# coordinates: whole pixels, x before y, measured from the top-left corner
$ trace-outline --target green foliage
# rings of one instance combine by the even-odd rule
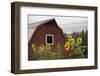
[[[52,49],[50,45],[46,45],[42,44],[39,46],[37,46],[34,44],[32,44],[32,46],[34,45],[35,47],[32,47],[33,50],[33,53],[36,53],[34,55],[36,56],[34,56],[36,60],[47,60],[56,59],[60,59],[61,57],[61,45],[59,44],[57,45],[57,49],[55,50]],[[35,51],[34,52],[34,50],[35,50]]]
[[[64,54],[70,51],[71,51],[72,55],[71,53],[71,57],[73,55],[75,55],[74,58],[87,58],[88,56],[87,48],[88,48],[87,42],[88,40],[87,36],[88,32],[83,31],[81,32],[76,33],[78,34],[73,33],[72,35],[71,33],[69,38],[68,36],[66,33],[67,36],[65,36],[65,42],[66,40],[65,45],[66,46],[61,45],[58,41],[58,43],[54,49],[51,45],[44,44],[40,44],[42,45],[37,46],[34,44],[32,44],[32,46],[33,56],[35,60],[48,60],[57,59],[61,59],[65,58]]]
[[[65,50],[70,51],[72,51],[72,54],[76,55],[76,58],[87,58],[88,54],[87,51],[88,45],[87,44],[88,40],[87,36],[88,32],[86,31],[81,31],[83,32],[79,32],[77,33],[73,32],[73,34],[70,34],[69,37],[66,37]],[[73,39],[74,40],[74,44],[72,45],[71,46],[71,42],[68,40],[70,40]],[[73,46],[73,49],[70,48]],[[71,39],[69,39],[69,38],[70,38]],[[66,48],[66,46],[67,46],[67,47]],[[74,57],[75,57],[75,56],[74,55]]]

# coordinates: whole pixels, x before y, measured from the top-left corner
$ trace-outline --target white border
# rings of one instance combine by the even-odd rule
[[[21,16],[20,25],[20,45],[21,43],[20,50],[20,68],[21,70],[34,69],[52,68],[67,67],[83,66],[87,66],[94,65],[94,11],[83,10],[65,9],[49,8],[33,7],[21,7],[20,10],[20,18]],[[28,61],[28,34],[27,36],[28,32],[28,25],[27,27],[28,23],[27,16],[29,14],[34,14],[49,15],[70,16],[83,16],[88,17],[88,58],[86,59],[73,59],[57,60],[50,60],[34,61]]]

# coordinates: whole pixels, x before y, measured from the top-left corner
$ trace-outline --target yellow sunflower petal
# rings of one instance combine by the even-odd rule
[[[80,36],[77,40],[77,43],[80,44],[82,43],[82,38]]]
[[[72,38],[72,36],[70,34],[68,37],[68,40],[71,40]]]
[[[70,46],[66,46],[65,49],[67,52],[69,50]]]
[[[74,38],[73,37],[70,41],[70,43],[72,46],[75,42]]]

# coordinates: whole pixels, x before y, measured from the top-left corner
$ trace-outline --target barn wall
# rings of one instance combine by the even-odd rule
[[[63,47],[65,42],[63,32],[58,26],[54,20],[53,22],[49,22],[45,24],[39,26],[34,33],[30,41],[29,42],[28,47],[29,45],[28,49],[29,53],[29,60],[33,59],[32,56],[33,56],[32,53],[33,55],[32,50],[32,44],[34,44],[38,46],[42,44],[45,44],[45,40],[47,40],[45,38],[46,34],[53,34],[54,36],[54,45],[51,46],[53,50],[56,50],[57,49],[57,45],[58,43]]]

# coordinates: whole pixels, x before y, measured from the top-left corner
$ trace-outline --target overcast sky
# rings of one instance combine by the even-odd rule
[[[30,15],[28,16],[28,20],[29,34],[28,32],[29,36],[28,34],[29,38],[30,40],[30,38],[34,32],[37,26],[42,23],[45,23],[45,21],[51,19],[55,18],[56,21],[59,27],[62,28],[63,32],[66,33],[71,34],[69,33],[75,32],[79,32],[83,30],[87,30],[88,26],[88,18],[86,17],[71,17],[65,16],[67,17],[61,16],[42,16]]]

